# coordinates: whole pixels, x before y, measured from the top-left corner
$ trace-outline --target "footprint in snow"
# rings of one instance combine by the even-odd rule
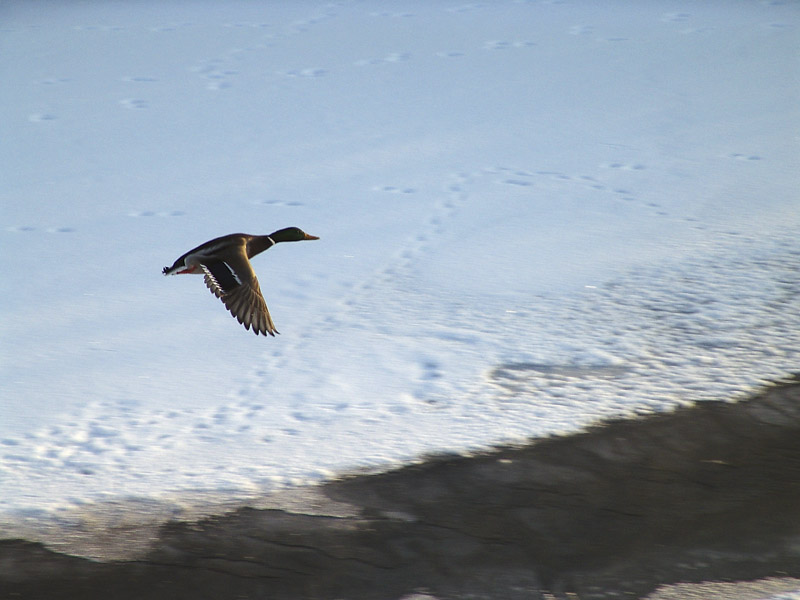
[[[544,171],[537,171],[535,174],[548,177],[553,179],[564,180],[571,180],[572,178],[568,175],[564,173],[556,171],[542,170]]]
[[[36,113],[29,115],[28,120],[35,123],[52,121],[57,119],[57,117],[51,113]]]
[[[605,168],[613,169],[628,170],[643,170],[647,167],[640,163],[632,163],[614,162],[609,163],[605,163],[601,166]]]
[[[410,18],[415,16],[413,13],[403,12],[402,13],[396,12],[380,11],[382,12],[371,12],[370,16],[376,17],[395,18]]]
[[[47,233],[71,233],[77,231],[73,228],[64,226],[65,227],[56,227],[48,228],[44,230]],[[18,226],[14,227],[8,227],[6,231],[19,232],[32,232],[37,231],[37,228],[32,226]]]
[[[269,28],[271,24],[260,22],[235,22],[231,23],[227,23],[223,26],[229,28],[236,28],[241,29],[245,28],[258,29],[262,29]]]
[[[532,186],[532,182],[520,179],[507,179],[503,181],[504,184],[516,186],[521,187],[528,187]]]
[[[127,99],[119,100],[119,103],[123,108],[135,110],[146,109],[149,105],[148,101],[140,99],[131,98]]]
[[[449,12],[462,14],[479,10],[484,6],[480,3],[469,3],[471,4],[466,4],[449,8],[446,10]]]
[[[166,25],[156,26],[149,28],[149,31],[156,33],[163,33],[172,32],[177,30],[181,27],[190,25],[187,23],[176,25]]]
[[[202,62],[190,68],[190,71],[197,74],[203,79],[207,81],[206,89],[216,91],[232,87],[230,80],[231,77],[238,75],[238,71],[231,69],[225,69],[221,66],[225,63],[222,59],[210,59]]]
[[[594,33],[595,29],[593,26],[585,25],[574,25],[567,31],[571,35],[589,35]]]
[[[286,207],[295,207],[304,206],[304,203],[299,201],[286,201],[280,200],[271,199],[265,200],[256,201],[255,204],[264,205]]]
[[[763,160],[761,156],[753,154],[748,154],[734,153],[729,155],[729,157],[736,160],[751,161],[756,161]]]
[[[689,20],[692,14],[681,12],[677,12],[675,13],[666,13],[662,15],[661,20],[665,22],[685,22]]]
[[[74,30],[79,31],[114,31],[112,32],[124,31],[124,27],[116,25],[78,25],[73,27]]]
[[[488,41],[484,43],[483,48],[487,50],[505,50],[515,48],[523,48],[535,46],[537,43],[530,41],[519,41],[513,42],[497,40],[495,41]]]
[[[128,216],[133,217],[174,217],[183,216],[187,213],[179,210],[158,212],[155,211],[145,210],[143,211],[136,211],[128,213]]]
[[[364,66],[403,62],[408,60],[412,57],[410,53],[391,53],[382,58],[364,59],[358,60],[353,63],[356,66]]]
[[[483,170],[487,173],[492,174],[502,174],[504,177],[496,181],[501,184],[523,187],[528,187],[533,185],[533,183],[530,179],[534,175],[527,171],[520,170],[504,167],[497,167]]]
[[[320,68],[307,68],[305,69],[301,69],[285,71],[279,74],[289,77],[304,78],[318,78],[327,75],[327,70]]]
[[[432,360],[425,360],[421,366],[423,371],[422,378],[426,380],[438,379],[442,377],[439,367],[439,365],[436,361]]]
[[[416,192],[415,188],[408,187],[399,187],[388,185],[386,186],[377,186],[373,188],[372,187],[373,191],[377,191],[389,193],[402,194],[412,194]]]
[[[207,84],[205,88],[211,91],[216,91],[230,88],[233,85],[229,82],[225,81],[215,81]]]

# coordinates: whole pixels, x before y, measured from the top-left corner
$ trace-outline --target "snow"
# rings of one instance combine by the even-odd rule
[[[246,499],[358,469],[383,469],[439,451],[459,452],[577,430],[604,419],[667,410],[692,401],[739,398],[798,369],[800,267],[798,4],[774,2],[545,2],[187,2],[86,3],[6,2],[0,10],[3,118],[0,122],[3,282],[0,330],[0,527],[9,532],[23,519],[47,520],[96,503],[145,498],[175,507]],[[294,224],[322,240],[280,245],[252,261],[280,335],[270,340],[247,333],[195,277],[162,278],[161,267],[207,239],[234,232],[266,233]]]
[[[765,600],[768,598],[770,600],[800,600],[800,590],[796,590],[794,591],[790,591],[786,593],[783,593],[771,596],[765,597]]]

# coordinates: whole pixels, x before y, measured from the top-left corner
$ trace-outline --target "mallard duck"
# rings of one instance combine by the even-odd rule
[[[294,227],[289,227],[267,235],[231,234],[213,239],[187,252],[177,259],[172,266],[163,268],[163,275],[194,274],[203,274],[206,285],[216,297],[220,298],[232,315],[248,330],[252,329],[253,333],[273,336],[278,333],[271,318],[254,271],[248,260],[278,243],[320,239]]]

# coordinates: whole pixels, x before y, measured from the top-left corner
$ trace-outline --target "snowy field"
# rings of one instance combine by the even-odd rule
[[[0,340],[0,534],[27,522],[57,519],[102,503],[136,499],[181,508],[250,498],[363,468],[386,468],[437,451],[461,451],[577,430],[603,419],[666,410],[691,401],[739,398],[798,369],[800,354],[800,83],[800,4],[793,2],[410,2],[4,2],[0,8],[0,143],[3,277]],[[236,231],[264,234],[292,224],[322,238],[319,242],[280,245],[252,261],[280,335],[269,339],[245,331],[196,277],[163,277],[160,269],[205,240]]]

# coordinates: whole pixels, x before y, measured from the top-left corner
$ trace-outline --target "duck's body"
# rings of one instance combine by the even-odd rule
[[[275,335],[276,330],[249,259],[281,242],[315,240],[320,238],[307,234],[294,226],[266,235],[232,234],[213,239],[189,251],[177,259],[171,267],[164,267],[163,275],[191,274],[203,274],[207,286],[224,304],[234,317],[247,329],[251,329],[257,335]]]

